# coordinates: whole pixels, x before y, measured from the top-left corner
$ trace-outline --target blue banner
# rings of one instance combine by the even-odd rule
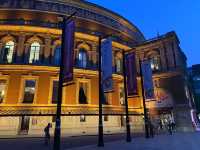
[[[111,92],[113,90],[112,75],[112,40],[109,38],[103,41],[102,42],[101,46],[102,62],[102,79],[103,91],[106,92]]]
[[[63,81],[63,83],[68,83],[73,81],[73,70],[74,54],[74,44],[75,28],[75,23],[73,20],[69,22],[64,22],[63,34],[63,38],[62,45],[64,49],[63,53],[64,57],[63,55],[64,58],[62,63],[64,64],[63,73],[64,73],[63,78],[64,76]]]
[[[141,65],[142,72],[143,78],[143,84],[145,95],[145,99],[148,100],[154,99],[154,89],[153,85],[152,72],[151,66],[149,60],[146,60],[142,62]]]
[[[126,54],[125,57],[126,72],[127,80],[127,93],[129,97],[130,97],[134,96],[138,94],[137,89],[137,76],[136,65],[135,52],[133,52]]]

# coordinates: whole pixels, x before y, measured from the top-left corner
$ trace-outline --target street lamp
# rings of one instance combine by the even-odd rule
[[[102,147],[104,146],[103,131],[103,127],[102,112],[102,91],[103,93],[102,88],[101,82],[102,76],[102,69],[101,65],[102,61],[101,54],[101,44],[102,38],[103,37],[99,36],[98,46],[99,58],[98,56],[99,63],[98,67],[99,73],[99,116],[98,131],[98,147]]]
[[[142,66],[142,62],[139,58],[139,60],[140,74],[142,91],[143,104],[144,112],[144,116],[145,130],[145,137],[148,138],[149,138],[148,121],[148,118],[146,106],[145,100],[145,96],[143,82],[144,82],[143,79]]]
[[[125,104],[126,118],[126,131],[127,129],[126,140],[127,142],[131,142],[131,138],[130,127],[129,115],[128,108],[128,103],[127,88],[127,78],[126,71],[126,67],[125,60],[126,62],[125,57],[125,51],[123,50],[122,54],[123,52],[123,73],[124,81],[123,79],[124,83],[124,88],[125,100]]]
[[[75,17],[76,12],[73,13],[73,14],[66,18],[65,16],[62,16],[63,20],[62,27],[62,38],[61,55],[60,67],[59,78],[58,95],[57,107],[56,114],[56,121],[54,137],[54,141],[53,150],[60,150],[60,144],[61,146],[60,142],[61,138],[60,140],[61,134],[61,112],[62,96],[63,79],[64,75],[64,50],[65,52],[64,45],[64,36],[66,35],[64,35],[66,28],[66,24],[67,26],[66,22],[72,18],[74,15]]]
[[[101,43],[103,39],[113,36],[111,35],[104,35],[106,36],[99,35],[98,38],[99,36],[98,42],[98,46],[99,58],[98,56],[99,63],[98,67],[99,73],[99,82],[98,80],[99,84],[99,116],[98,131],[98,147],[103,147],[104,145],[103,130],[103,126],[102,111],[102,104],[103,96],[102,81],[101,83],[102,79],[102,60],[101,47]]]

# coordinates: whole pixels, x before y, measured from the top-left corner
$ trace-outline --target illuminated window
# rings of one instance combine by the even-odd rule
[[[122,60],[119,58],[117,58],[116,61],[116,72],[118,73],[122,73]]]
[[[108,121],[108,115],[104,115],[104,120],[105,122]]]
[[[189,91],[187,86],[185,86],[185,94],[188,100],[190,99]]]
[[[80,82],[79,85],[79,103],[82,104],[88,104],[88,83],[86,82]]]
[[[24,91],[23,103],[33,103],[35,94],[36,80],[25,80]]]
[[[104,93],[104,99],[105,97],[104,104],[107,105],[111,104],[112,97],[112,93]]]
[[[5,98],[6,82],[6,80],[0,79],[0,104],[3,103],[3,102]]]
[[[37,117],[32,117],[32,125],[35,126],[37,125],[38,121]]]
[[[87,66],[87,54],[86,50],[82,49],[79,50],[78,59],[79,67],[84,68],[88,67]]]
[[[85,115],[81,115],[80,118],[80,122],[86,122],[86,118]]]
[[[8,63],[12,63],[13,59],[14,49],[14,42],[12,41],[10,41],[6,43],[4,51],[4,59],[7,59],[5,61]]]
[[[200,76],[195,76],[194,79],[196,81],[200,81]]]
[[[61,55],[61,46],[57,46],[55,49],[54,54],[54,63],[53,61],[54,65],[60,65]]]
[[[55,123],[56,121],[56,116],[52,116],[52,122]]]
[[[33,42],[35,43],[32,43],[30,49],[29,62],[30,64],[35,63],[39,61],[40,46],[41,45],[37,42]]]
[[[123,87],[119,87],[119,97],[120,103],[121,105],[125,105],[125,101],[124,88]]]
[[[52,96],[52,103],[55,104],[57,103],[58,99],[58,85],[59,85],[58,81],[54,80],[53,83]]]
[[[160,60],[158,56],[154,56],[156,57],[152,57],[150,60],[151,66],[152,71],[159,71],[160,69]]]

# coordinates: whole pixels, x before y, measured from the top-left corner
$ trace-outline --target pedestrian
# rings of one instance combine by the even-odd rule
[[[171,136],[172,134],[172,123],[173,122],[169,121],[168,126],[168,131]]]
[[[172,120],[172,131],[175,132],[176,130],[176,125],[174,120]]]
[[[48,125],[44,128],[45,138],[45,145],[49,145],[50,141],[50,132],[51,124],[49,122]]]
[[[150,121],[149,125],[150,131],[150,137],[153,138],[154,136],[154,126]]]
[[[159,123],[159,127],[161,131],[163,128],[162,120],[160,118]]]

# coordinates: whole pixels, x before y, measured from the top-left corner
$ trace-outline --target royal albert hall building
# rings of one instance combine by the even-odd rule
[[[124,113],[125,113],[123,79],[122,73],[123,69],[123,64],[122,51],[135,50],[137,63],[137,70],[139,75],[139,58],[149,58],[151,61],[151,66],[153,70],[156,94],[156,100],[148,103],[149,111],[156,123],[157,119],[162,119],[164,124],[169,118],[174,119],[181,129],[187,130],[191,128],[191,123],[189,113],[190,108],[189,99],[190,99],[185,78],[184,70],[186,67],[186,58],[179,46],[179,39],[173,31],[150,40],[145,40],[144,36],[136,26],[121,16],[107,9],[85,1],[73,0],[1,0],[0,5],[0,135],[42,135],[44,127],[50,122],[55,127],[55,119],[58,85],[58,81],[61,46],[61,38],[60,15],[68,16],[74,12],[77,12],[74,18],[76,25],[74,56],[74,83],[63,88],[62,111],[62,134],[71,135],[80,135],[97,134],[98,128],[98,106],[99,102],[98,83],[98,39],[99,35],[106,35],[110,34],[115,35],[112,42],[113,64],[113,92],[104,95],[106,102],[103,106],[103,121],[105,133],[118,133],[126,130]],[[143,108],[142,102],[140,78],[138,76],[138,95],[128,99],[131,129],[134,132],[142,132],[144,129]],[[84,99],[80,95],[82,94],[86,95]]]

